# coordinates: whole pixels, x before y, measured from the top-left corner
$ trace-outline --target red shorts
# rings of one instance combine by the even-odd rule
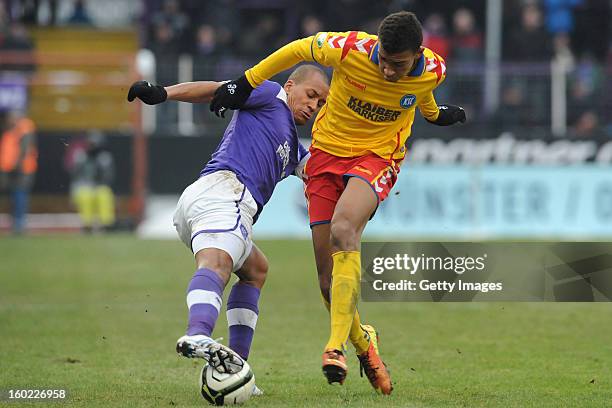
[[[357,157],[339,157],[315,148],[310,148],[311,156],[306,164],[305,173],[307,177],[305,193],[308,204],[308,211],[311,226],[330,222],[337,202],[345,188],[349,178],[358,177],[369,184],[377,198],[378,204],[386,198],[396,181],[399,170],[399,163],[392,160],[384,159],[374,154]]]

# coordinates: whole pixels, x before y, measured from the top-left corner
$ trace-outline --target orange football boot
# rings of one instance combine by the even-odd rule
[[[346,377],[348,371],[344,354],[341,351],[333,349],[328,349],[323,353],[322,360],[322,369],[324,374],[327,379],[329,384],[336,382],[342,384]]]
[[[378,347],[378,343],[379,339],[378,334],[372,326],[366,325],[361,325],[362,329],[369,335],[369,346],[366,352],[357,355],[360,363],[360,375],[363,376],[364,371],[371,385],[378,392],[387,395],[391,393],[393,389],[390,375],[384,363],[380,357]]]

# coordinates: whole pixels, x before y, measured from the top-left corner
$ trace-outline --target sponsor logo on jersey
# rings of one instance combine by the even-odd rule
[[[356,88],[362,91],[365,91],[366,87],[366,85],[355,80],[350,78],[348,75],[345,75],[345,78],[347,82]]]
[[[375,122],[391,122],[396,121],[402,112],[390,109],[387,109],[379,105],[364,101],[350,95],[347,106],[356,113],[368,120]]]
[[[369,175],[372,175],[372,172],[369,170],[361,166],[358,165],[354,167],[355,170],[360,171]]]
[[[416,101],[416,96],[412,94],[407,94],[403,96],[402,96],[400,100],[400,106],[405,109],[407,109],[414,105]]]
[[[282,169],[280,177],[283,178],[286,176],[285,170],[288,164],[290,159],[291,147],[290,147],[288,142],[286,141],[285,140],[284,144],[278,146],[277,150],[276,151],[279,157],[279,158],[282,162]]]

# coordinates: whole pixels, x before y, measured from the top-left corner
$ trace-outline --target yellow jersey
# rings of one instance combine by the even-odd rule
[[[302,61],[313,61],[334,69],[327,101],[318,114],[313,125],[311,145],[331,154],[342,157],[356,157],[372,153],[387,159],[402,160],[405,155],[405,143],[410,134],[417,106],[425,118],[433,121],[437,119],[439,111],[432,91],[445,79],[446,67],[444,60],[434,52],[426,48],[413,69],[408,75],[396,82],[386,81],[378,69],[378,37],[364,32],[351,31],[342,33],[334,32],[322,32],[308,38],[300,39],[286,45],[247,71],[245,75],[252,86],[257,86],[270,77]]]

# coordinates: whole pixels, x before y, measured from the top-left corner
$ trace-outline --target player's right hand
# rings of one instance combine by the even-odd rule
[[[210,104],[210,111],[215,113],[218,116],[224,117],[226,109],[239,109],[243,107],[254,88],[250,84],[244,75],[235,80],[223,83],[215,92],[214,96]]]
[[[138,81],[133,83],[129,90],[127,97],[128,102],[132,102],[136,98],[138,98],[148,105],[155,105],[166,101],[167,97],[167,93],[164,87],[157,85],[153,85],[147,81]]]

